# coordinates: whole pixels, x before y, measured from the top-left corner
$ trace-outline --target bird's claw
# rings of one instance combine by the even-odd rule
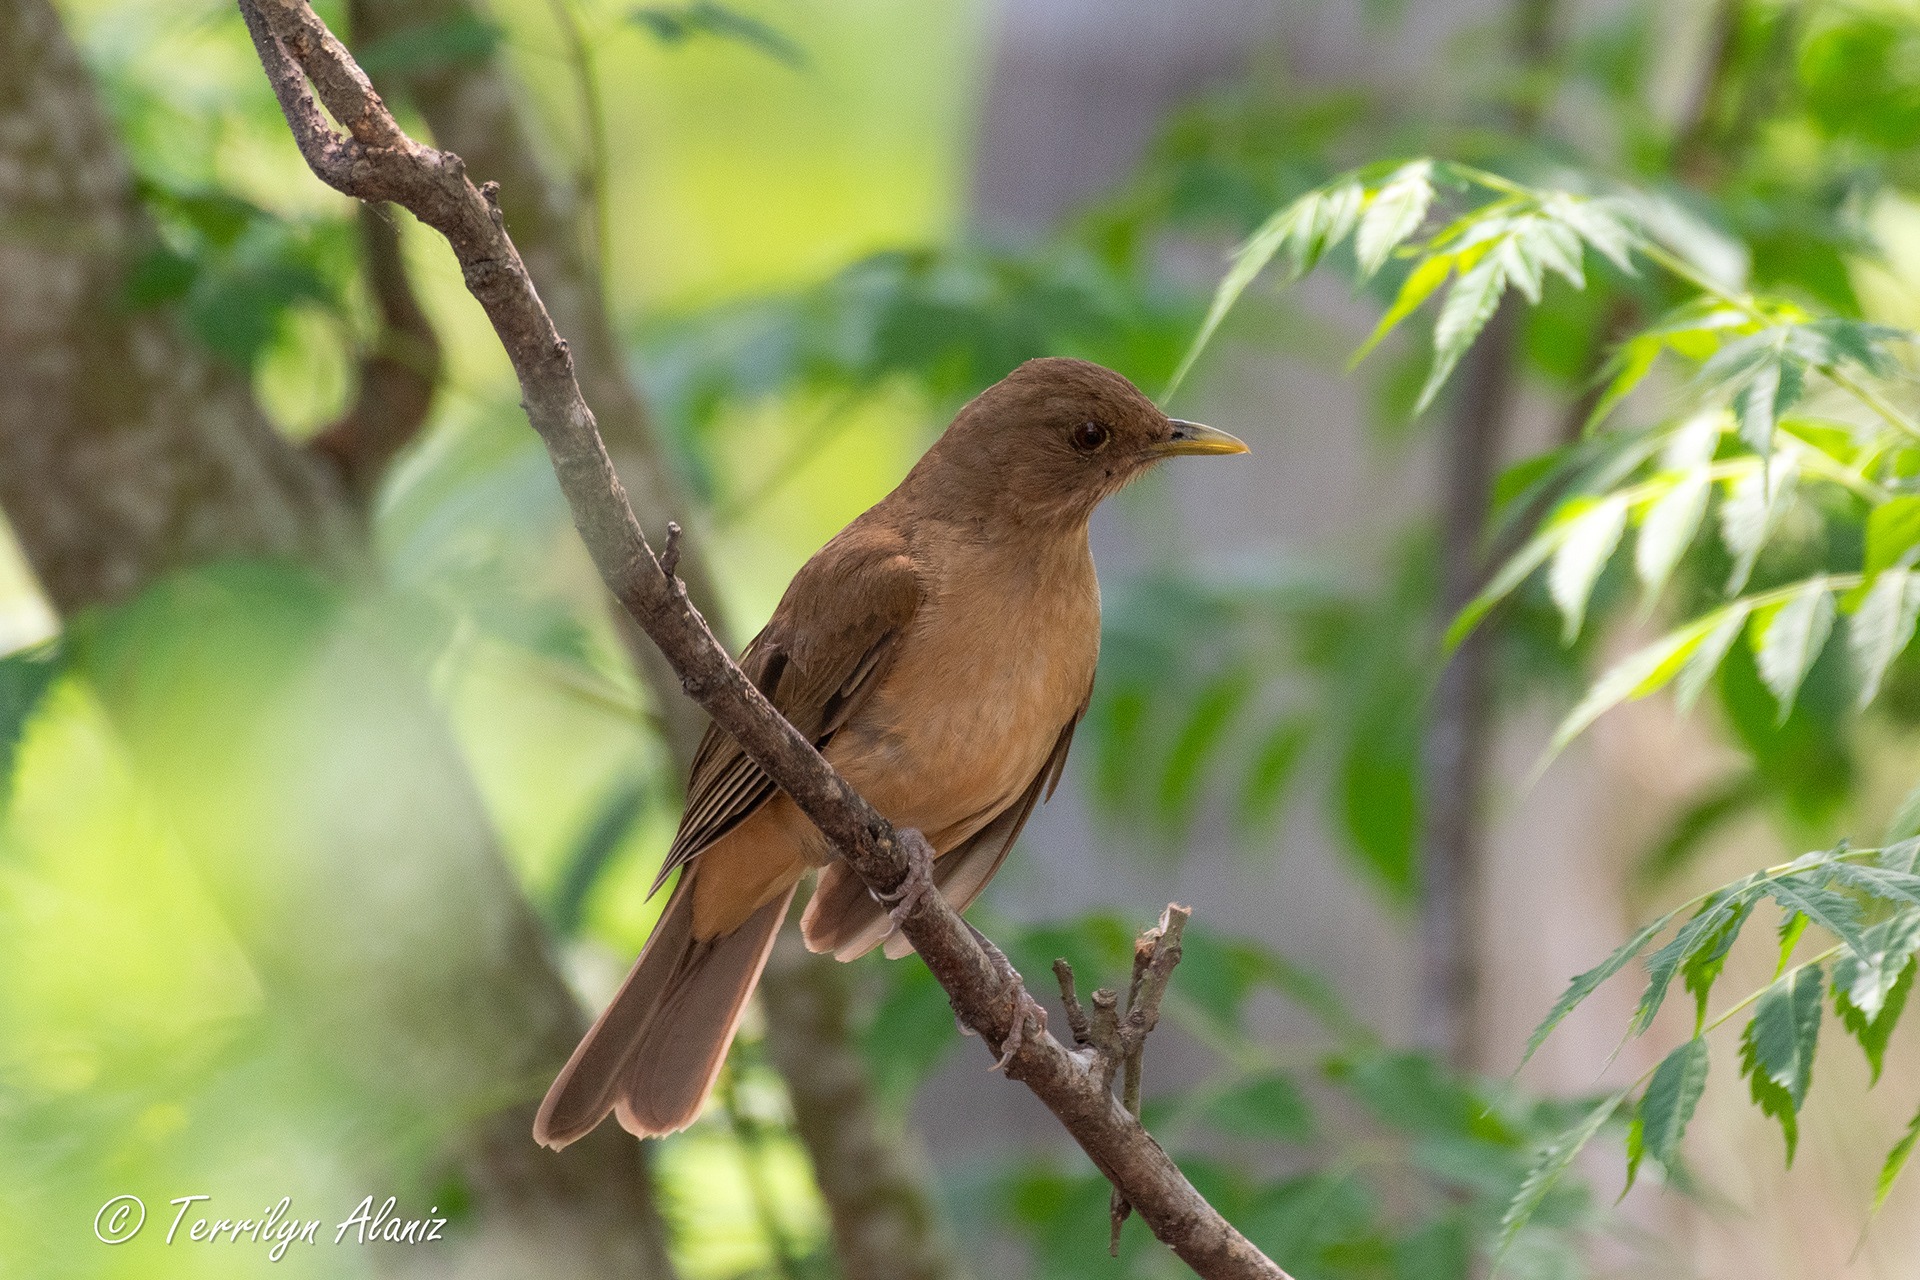
[[[997,974],[1013,988],[1010,1029],[1002,1044],[999,1058],[990,1070],[998,1071],[1008,1066],[1024,1045],[1028,1018],[1036,1019],[1040,1034],[1047,1032],[1048,1012],[1027,992],[1022,978],[999,948],[969,923],[968,927],[984,951]]]
[[[885,907],[896,928],[937,890],[932,874],[933,851],[919,830],[902,828],[896,831],[896,838],[908,865],[908,874],[891,893],[874,892],[873,896]]]

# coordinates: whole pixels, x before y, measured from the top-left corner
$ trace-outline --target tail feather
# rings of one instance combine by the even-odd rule
[[[660,920],[618,994],[575,1051],[547,1094],[535,1122],[534,1139],[557,1150],[587,1134],[613,1111],[624,1129],[641,1137],[674,1132],[692,1123],[710,1092],[792,899],[792,888],[761,907],[735,932],[704,941],[693,938],[693,875],[684,873]]]

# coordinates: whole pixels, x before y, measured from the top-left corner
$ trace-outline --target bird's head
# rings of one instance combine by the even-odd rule
[[[1244,454],[1248,446],[1230,434],[1199,424],[1168,418],[1126,378],[1102,366],[1071,358],[1031,359],[967,404],[929,457],[939,456],[943,484],[974,506],[1027,517],[1083,519],[1102,501],[1162,459],[1179,454]]]

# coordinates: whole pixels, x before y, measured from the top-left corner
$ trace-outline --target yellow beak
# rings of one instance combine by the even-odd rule
[[[1170,420],[1173,432],[1170,440],[1151,446],[1149,452],[1154,458],[1190,454],[1237,454],[1249,452],[1248,446],[1234,435],[1197,423],[1176,419]]]

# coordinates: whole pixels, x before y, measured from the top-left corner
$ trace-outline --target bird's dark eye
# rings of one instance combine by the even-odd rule
[[[1072,430],[1071,436],[1074,446],[1082,451],[1091,452],[1103,447],[1110,439],[1110,431],[1104,424],[1089,421],[1081,424]]]

